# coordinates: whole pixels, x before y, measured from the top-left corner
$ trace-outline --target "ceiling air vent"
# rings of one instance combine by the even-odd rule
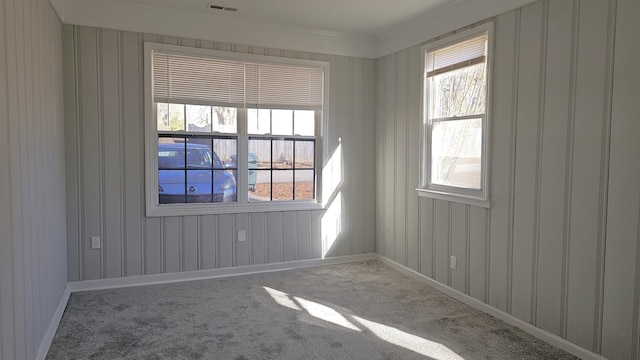
[[[232,12],[236,12],[238,9],[236,8],[224,6],[212,4],[210,4],[207,6],[211,9],[218,10],[223,10]]]

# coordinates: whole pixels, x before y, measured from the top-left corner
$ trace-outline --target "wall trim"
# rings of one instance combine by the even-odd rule
[[[426,276],[379,254],[376,254],[376,258],[391,267],[417,280],[422,282],[447,295],[465,304],[516,327],[543,341],[568,352],[582,359],[589,360],[606,360],[606,358],[592,352],[568,341],[558,336],[536,327],[511,315],[459,291],[449,287]]]
[[[255,274],[299,269],[372,260],[378,259],[375,253],[316,259],[292,261],[267,264],[241,266],[224,268],[201,270],[158,274],[140,275],[108,279],[89,280],[69,282],[68,286],[71,292],[77,292],[129,287],[172,283],[189,281],[213,279]]]
[[[58,327],[62,318],[70,297],[71,292],[71,288],[68,282],[63,292],[61,298],[57,307],[55,311],[52,319],[47,330],[44,335],[37,352],[35,359],[38,360],[45,360],[54,337],[56,333]]]

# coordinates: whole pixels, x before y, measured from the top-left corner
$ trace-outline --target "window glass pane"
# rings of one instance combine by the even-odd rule
[[[248,134],[269,134],[271,131],[270,127],[271,119],[271,113],[270,109],[248,109]]]
[[[313,141],[295,141],[295,160],[294,167],[297,169],[303,168],[312,169],[314,168],[314,147],[315,145]]]
[[[294,110],[294,134],[302,136],[314,136],[315,130],[315,112],[311,110]]]
[[[188,203],[206,203],[212,201],[212,170],[187,170],[187,194],[186,198]]]
[[[271,170],[264,170],[256,169],[255,172],[255,182],[254,189],[249,192],[249,201],[271,201]],[[251,179],[250,181],[250,187],[251,185]]]
[[[434,122],[432,132],[432,152],[431,183],[475,189],[481,189],[482,145],[482,118],[475,119]]]
[[[274,170],[272,173],[273,178],[272,191],[272,197],[274,201],[279,200],[293,200],[293,170]]]
[[[272,117],[272,134],[277,135],[293,135],[293,110],[279,110],[275,109],[271,111]]]
[[[212,128],[214,132],[229,133],[237,133],[237,108],[231,107],[224,107],[212,106]]]
[[[236,202],[237,198],[236,177],[237,173],[236,171],[222,170],[213,170],[213,202]]]
[[[253,154],[256,158],[258,168],[271,168],[271,140],[254,139],[250,139],[248,143],[248,150],[249,154]]]
[[[158,184],[159,202],[160,204],[179,203],[186,203],[185,170],[166,170],[160,169],[158,172]]]
[[[157,130],[162,131],[166,131],[170,130],[169,121],[168,103],[157,103]]]
[[[213,139],[214,151],[213,155],[214,159],[214,167],[217,168],[223,169],[227,168],[232,169],[237,169],[238,167],[236,155],[237,153],[237,139]]]
[[[429,78],[430,84],[430,118],[442,118],[480,114],[485,113],[485,93],[486,89],[485,82],[485,64],[481,63],[475,65],[443,73]]]
[[[169,109],[169,131],[185,131],[185,104],[173,104],[171,103],[168,105]]]
[[[158,139],[158,165],[159,169],[185,169],[185,138],[165,138],[163,137]]]
[[[187,131],[198,132],[211,132],[211,106],[190,105],[186,105],[186,111]]]
[[[295,200],[310,200],[314,199],[314,170],[295,170],[295,183],[294,190]]]
[[[186,148],[187,154],[186,158],[187,162],[187,169],[212,169],[213,163],[212,153],[211,148],[211,139],[206,139],[210,142],[207,144],[200,144],[191,142],[187,143],[187,147]]]
[[[293,146],[294,142],[291,140],[272,140],[273,168],[292,168],[293,156]]]

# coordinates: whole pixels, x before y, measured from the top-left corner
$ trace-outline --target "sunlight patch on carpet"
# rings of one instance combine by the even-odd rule
[[[405,332],[390,326],[384,325],[355,316],[351,317],[369,330],[375,335],[382,340],[436,360],[465,360],[463,358],[447,347],[439,343],[427,340],[423,338]]]
[[[272,298],[276,303],[282,306],[295,310],[302,311],[302,310],[292,299],[291,301],[290,295],[284,292],[274,289],[267,287],[263,287],[265,290]]]
[[[338,312],[330,307],[320,304],[316,302],[303,299],[298,297],[293,298],[312,316],[325,321],[344,327],[348,329],[360,332],[361,330],[354,325]]]

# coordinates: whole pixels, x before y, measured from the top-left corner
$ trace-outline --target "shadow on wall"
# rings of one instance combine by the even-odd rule
[[[342,199],[341,186],[343,182],[343,159],[341,139],[338,139],[338,144],[329,158],[324,167],[322,173],[322,188],[323,206],[326,210],[321,220],[322,258],[326,258],[329,254],[336,253],[333,251],[341,232],[343,208]]]

